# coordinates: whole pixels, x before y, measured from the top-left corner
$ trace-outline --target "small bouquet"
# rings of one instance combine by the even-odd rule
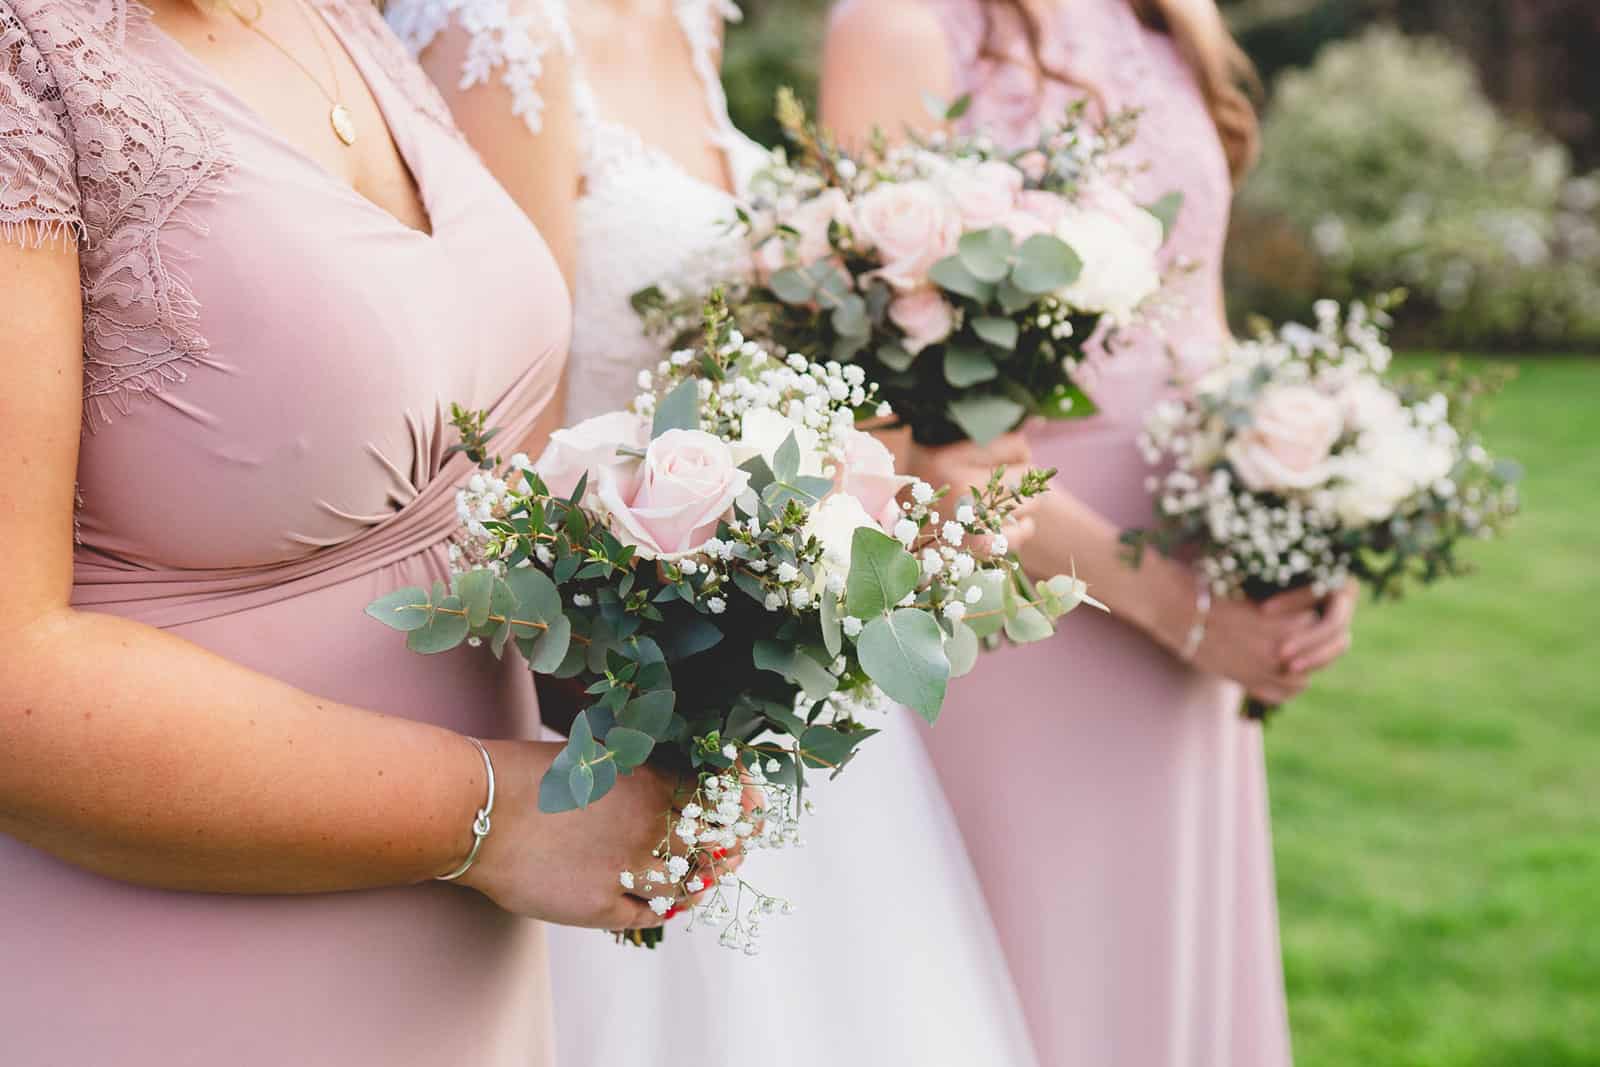
[[[458,497],[462,528],[452,583],[397,591],[367,609],[424,654],[487,641],[495,656],[513,646],[535,672],[579,681],[593,702],[575,718],[567,744],[540,784],[540,810],[559,813],[601,801],[618,779],[646,762],[678,773],[687,785],[649,870],[619,872],[622,883],[664,914],[686,896],[706,892],[690,921],[719,924],[723,943],[753,953],[762,915],[790,907],[724,869],[728,849],[780,847],[797,839],[809,771],[840,772],[872,733],[865,714],[892,699],[936,720],[949,679],[970,670],[984,642],[1042,640],[1061,616],[1087,600],[1084,583],[1066,575],[1029,585],[1004,542],[1002,526],[1021,501],[1043,492],[1051,472],[1029,471],[1011,488],[998,475],[969,499],[945,503],[928,485],[896,474],[888,448],[855,427],[856,411],[876,400],[861,368],[774,355],[735,332],[723,307],[713,302],[702,347],[678,351],[642,378],[634,406],[557,432],[540,460],[488,458],[481,416],[458,414],[464,446],[483,466]],[[653,945],[659,931],[629,936]]]
[[[1191,558],[1216,594],[1261,600],[1305,585],[1326,593],[1353,578],[1369,585],[1377,596],[1398,595],[1410,577],[1427,583],[1465,570],[1455,551],[1464,538],[1493,536],[1517,510],[1517,465],[1492,458],[1476,436],[1477,401],[1501,388],[1501,376],[1472,376],[1453,365],[1387,383],[1383,377],[1393,357],[1386,340],[1387,299],[1374,308],[1319,302],[1315,329],[1293,324],[1230,347],[1217,365],[1180,399],[1155,408],[1139,441],[1148,462],[1165,469],[1147,483],[1156,498],[1154,527],[1124,534],[1136,560],[1145,546]],[[1252,703],[1247,712],[1260,719],[1271,709]]]
[[[809,122],[792,93],[779,96],[778,114],[796,154],[775,153],[773,165],[753,181],[749,210],[741,214],[754,259],[754,282],[726,281],[738,294],[739,327],[785,350],[860,365],[919,443],[946,444],[969,438],[983,443],[1019,425],[1029,415],[1064,418],[1091,413],[1094,407],[1070,379],[1088,341],[1103,325],[1126,326],[1162,287],[1158,254],[1182,201],[1176,193],[1146,210],[1124,193],[1112,156],[1132,138],[1132,114],[1093,124],[1079,105],[1025,149],[1002,153],[986,138],[931,137],[891,148],[879,137],[866,154],[852,158]],[[650,334],[675,345],[694,329],[700,293],[672,294],[669,280],[633,298]],[[945,117],[958,118],[966,103],[958,100]]]

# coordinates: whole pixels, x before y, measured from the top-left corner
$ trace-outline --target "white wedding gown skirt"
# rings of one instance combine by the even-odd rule
[[[803,822],[804,847],[752,854],[742,872],[752,884],[795,903],[796,913],[763,920],[760,955],[749,957],[719,945],[717,927],[684,928],[685,917],[669,922],[665,943],[653,951],[617,945],[604,933],[551,926],[549,935],[559,1067],[615,1067],[626,1063],[662,1067],[725,1067],[752,1063],[778,1067],[1034,1067],[1034,1057],[1015,992],[972,867],[918,734],[929,728],[914,713],[894,707],[882,732],[864,743],[857,758],[835,781],[815,776],[814,813]]]

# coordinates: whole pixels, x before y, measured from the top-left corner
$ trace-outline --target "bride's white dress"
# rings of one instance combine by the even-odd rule
[[[614,1067],[619,1064],[704,1067],[760,1062],[765,1067],[1031,1067],[1035,1062],[1013,986],[970,862],[918,734],[928,727],[915,715],[896,707],[847,773],[811,792],[817,811],[807,822],[805,848],[754,854],[744,871],[753,882],[796,903],[797,913],[764,922],[761,954],[753,959],[720,947],[714,931],[669,924],[665,943],[654,952],[618,946],[602,933],[561,927],[548,932],[560,1067]],[[629,301],[632,293],[666,279],[686,287],[747,269],[743,240],[726,225],[735,215],[736,197],[691,175],[639,132],[608,118],[574,55],[574,97],[580,125],[584,194],[577,203],[579,244],[567,414],[571,422],[623,406],[635,395],[638,372],[662,355],[644,336]],[[571,49],[564,0],[390,0],[387,17],[413,50],[421,50],[453,17],[471,32],[474,44],[464,79],[502,78],[532,132],[539,132],[541,40]],[[708,97],[712,137],[739,188],[764,161],[764,153],[730,123],[716,65],[722,19],[738,14],[728,0],[675,0],[677,15]]]

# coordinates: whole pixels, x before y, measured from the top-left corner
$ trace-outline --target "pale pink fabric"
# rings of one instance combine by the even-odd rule
[[[1238,717],[1238,688],[1189,669],[1126,623],[1084,611],[1073,615],[1050,642],[996,654],[958,684],[929,743],[981,877],[1022,997],[1041,1063],[1053,1067],[1282,1067],[1290,1060],[1278,941],[1261,732]],[[1145,30],[1122,0],[1063,0],[1046,30],[1046,60],[1101,92],[1108,107],[1144,109],[1136,156],[1150,165],[1136,183],[1146,202],[1180,189],[1187,199],[1168,254],[1196,259],[1201,267],[1177,287],[1184,304],[1163,338],[1137,333],[1093,366],[1083,380],[1104,414],[1032,432],[1036,463],[1059,468],[1058,484],[1124,527],[1144,523],[1151,513],[1135,437],[1140,419],[1172,378],[1169,343],[1182,361],[1199,362],[1225,333],[1215,299],[1231,191],[1226,163],[1197,88],[1170,38]],[[977,0],[932,0],[944,17],[962,91],[975,94],[968,123],[1015,143],[1082,91],[1053,85],[1037,100],[1031,77],[979,57],[983,18]],[[1022,48],[1014,24],[1000,22],[1001,47]]]
[[[488,737],[534,736],[538,715],[526,669],[471,651],[423,659],[361,611],[382,592],[446,577],[455,485],[469,472],[465,458],[445,458],[450,401],[490,408],[507,441],[517,440],[555,393],[570,326],[567,292],[538,234],[456,133],[439,98],[362,0],[313,0],[368,81],[416,178],[433,225],[431,237],[407,228],[295,149],[126,0],[0,0],[0,239],[78,235],[83,262],[86,384],[74,603],[149,623],[321,696]],[[37,1067],[472,1065],[526,1067],[549,1062],[549,999],[542,926],[504,914],[475,893],[447,885],[304,897],[228,897],[141,889],[98,878],[0,835],[0,1062]]]

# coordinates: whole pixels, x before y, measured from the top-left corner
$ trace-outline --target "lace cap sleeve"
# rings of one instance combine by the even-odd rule
[[[0,240],[40,243],[63,236],[78,237],[83,231],[74,163],[74,153],[65,121],[66,107],[29,30],[6,0],[0,0]]]
[[[386,10],[386,19],[414,56],[421,53],[454,23],[466,34],[467,48],[457,87],[463,91],[498,79],[511,93],[513,110],[534,134],[542,130],[544,102],[539,86],[550,49],[557,48],[569,56],[575,52],[568,16],[567,0],[392,0]]]

